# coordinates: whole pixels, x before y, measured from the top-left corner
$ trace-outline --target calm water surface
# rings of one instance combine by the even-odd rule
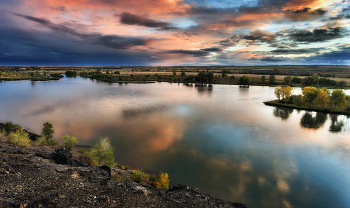
[[[251,207],[350,207],[350,126],[348,117],[265,106],[262,102],[274,99],[274,88],[256,86],[249,88],[240,88],[236,86],[219,85],[199,87],[167,83],[145,84],[108,84],[77,77],[48,82],[35,82],[25,81],[0,83],[0,122],[13,121],[37,133],[41,132],[42,124],[47,121],[53,123],[56,140],[68,133],[78,138],[81,144],[94,145],[99,137],[109,136],[114,147],[117,162],[135,169],[139,168],[152,173],[162,170],[169,173],[172,186],[179,183],[201,188],[203,192],[225,200],[245,203]],[[293,91],[299,94],[302,89],[298,88]]]

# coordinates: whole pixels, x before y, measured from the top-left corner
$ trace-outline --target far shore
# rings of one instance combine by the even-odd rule
[[[306,107],[295,105],[296,104],[279,103],[279,100],[271,100],[273,101],[262,102],[266,105],[270,106],[283,107],[296,109],[301,110],[312,111],[326,113],[336,114],[345,115],[350,115],[350,111],[333,110],[324,108],[312,107]]]

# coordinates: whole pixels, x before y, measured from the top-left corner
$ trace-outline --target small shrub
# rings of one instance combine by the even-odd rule
[[[8,139],[7,142],[13,144],[21,146],[28,147],[31,145],[31,141],[27,132],[23,131],[21,131],[17,130],[16,132],[12,132],[8,135]]]
[[[169,183],[168,174],[166,173],[164,173],[161,171],[155,176],[154,181],[154,185],[156,188],[169,189]]]
[[[13,124],[12,122],[6,122],[4,125],[10,128],[15,128],[19,130],[23,130],[23,126],[22,128],[21,126],[17,124]]]
[[[67,135],[66,135],[63,137],[61,137],[61,140],[65,140],[64,144],[63,145],[64,147],[70,151],[71,151],[74,146],[78,143],[77,138],[73,137],[70,137],[68,133]]]
[[[89,150],[84,152],[84,158],[86,158],[89,162],[91,166],[93,162],[96,162],[98,166],[106,165],[110,167],[114,167],[115,165],[114,156],[113,152],[114,148],[111,146],[109,138],[105,137],[106,138],[100,138],[99,143],[97,143],[94,147]]]
[[[147,174],[146,174],[140,170],[134,170],[133,172],[132,170],[131,178],[130,176],[131,180],[133,180],[135,182],[140,183],[145,176],[147,176]]]
[[[1,129],[0,134],[0,141],[3,141],[3,139],[7,139],[6,134],[6,133],[5,129]]]
[[[39,147],[45,146],[46,142],[46,137],[45,136],[42,136],[38,137],[35,141],[35,145],[37,146],[41,146]]]

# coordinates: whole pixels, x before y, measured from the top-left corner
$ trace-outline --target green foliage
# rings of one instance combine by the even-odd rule
[[[12,132],[8,135],[8,139],[7,142],[13,144],[21,146],[28,147],[31,145],[31,141],[27,132],[19,130],[15,131],[17,132]]]
[[[47,138],[45,135],[41,135],[40,137],[35,140],[35,144],[38,146],[44,146],[46,144],[50,146],[58,146],[59,144],[55,141],[52,139]]]
[[[235,76],[233,74],[230,78],[231,80],[235,80]]]
[[[251,82],[251,78],[247,76],[243,76],[239,78],[239,84],[242,85],[249,85]]]
[[[43,126],[44,126],[42,130],[41,135],[45,136],[47,139],[48,140],[49,140],[53,138],[53,134],[54,132],[52,124],[48,122],[44,123]]]
[[[135,170],[133,171],[132,172],[131,177],[130,177],[132,181],[139,183],[146,177],[149,177],[149,175],[145,173],[140,170]]]
[[[41,146],[39,147],[45,146],[46,142],[46,137],[45,136],[42,136],[38,137],[35,141],[35,145],[37,146]]]
[[[195,81],[200,82],[212,82],[214,77],[214,74],[211,72],[206,73],[202,72],[199,72],[197,76],[195,76]]]
[[[111,146],[109,138],[105,137],[106,138],[100,138],[99,142],[93,147],[89,150],[84,152],[84,157],[88,160],[90,164],[95,163],[100,166],[105,165],[110,166],[108,167],[113,167],[115,164],[113,152],[114,148]]]
[[[269,77],[269,81],[270,83],[274,83],[275,81],[275,75],[270,75]]]
[[[337,84],[342,90],[343,88],[348,86],[347,82],[345,81],[339,81]]]
[[[22,128],[21,126],[17,124],[13,124],[12,122],[6,122],[4,125],[10,128],[16,128],[18,130],[23,130],[23,126]]]
[[[74,146],[78,143],[77,138],[73,137],[70,137],[68,133],[67,135],[66,135],[63,137],[61,137],[61,140],[65,140],[65,142],[63,144],[64,147],[70,151],[71,151]]]
[[[181,71],[181,77],[185,77],[186,75],[187,74],[183,71]]]
[[[176,76],[176,72],[177,71],[173,70],[173,76]]]
[[[298,76],[294,76],[292,79],[292,83],[297,84],[301,84],[302,83],[302,79],[297,77]]]
[[[6,134],[6,133],[5,129],[1,129],[0,134],[0,141],[2,141],[2,139],[7,139]]]
[[[114,74],[120,74],[120,71],[114,71]]]
[[[338,89],[335,90],[334,89],[331,95],[331,101],[334,105],[335,110],[338,106],[339,108],[343,107],[348,104],[347,100],[346,99],[346,95],[342,90]]]
[[[309,86],[318,86],[319,82],[319,77],[320,79],[319,75],[315,74],[312,75],[303,79],[302,82],[304,85]]]
[[[264,82],[265,82],[266,78],[264,74],[261,78],[261,81]]]
[[[128,170],[129,168],[129,166],[125,166],[118,164],[116,164],[116,166],[123,170]]]
[[[290,85],[292,82],[292,78],[289,74],[288,76],[284,77],[284,80],[285,84]]]

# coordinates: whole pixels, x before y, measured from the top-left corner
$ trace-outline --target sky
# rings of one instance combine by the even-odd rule
[[[0,0],[0,65],[47,66],[189,66],[240,65],[350,65],[350,0],[247,0],[243,1],[217,0]]]

